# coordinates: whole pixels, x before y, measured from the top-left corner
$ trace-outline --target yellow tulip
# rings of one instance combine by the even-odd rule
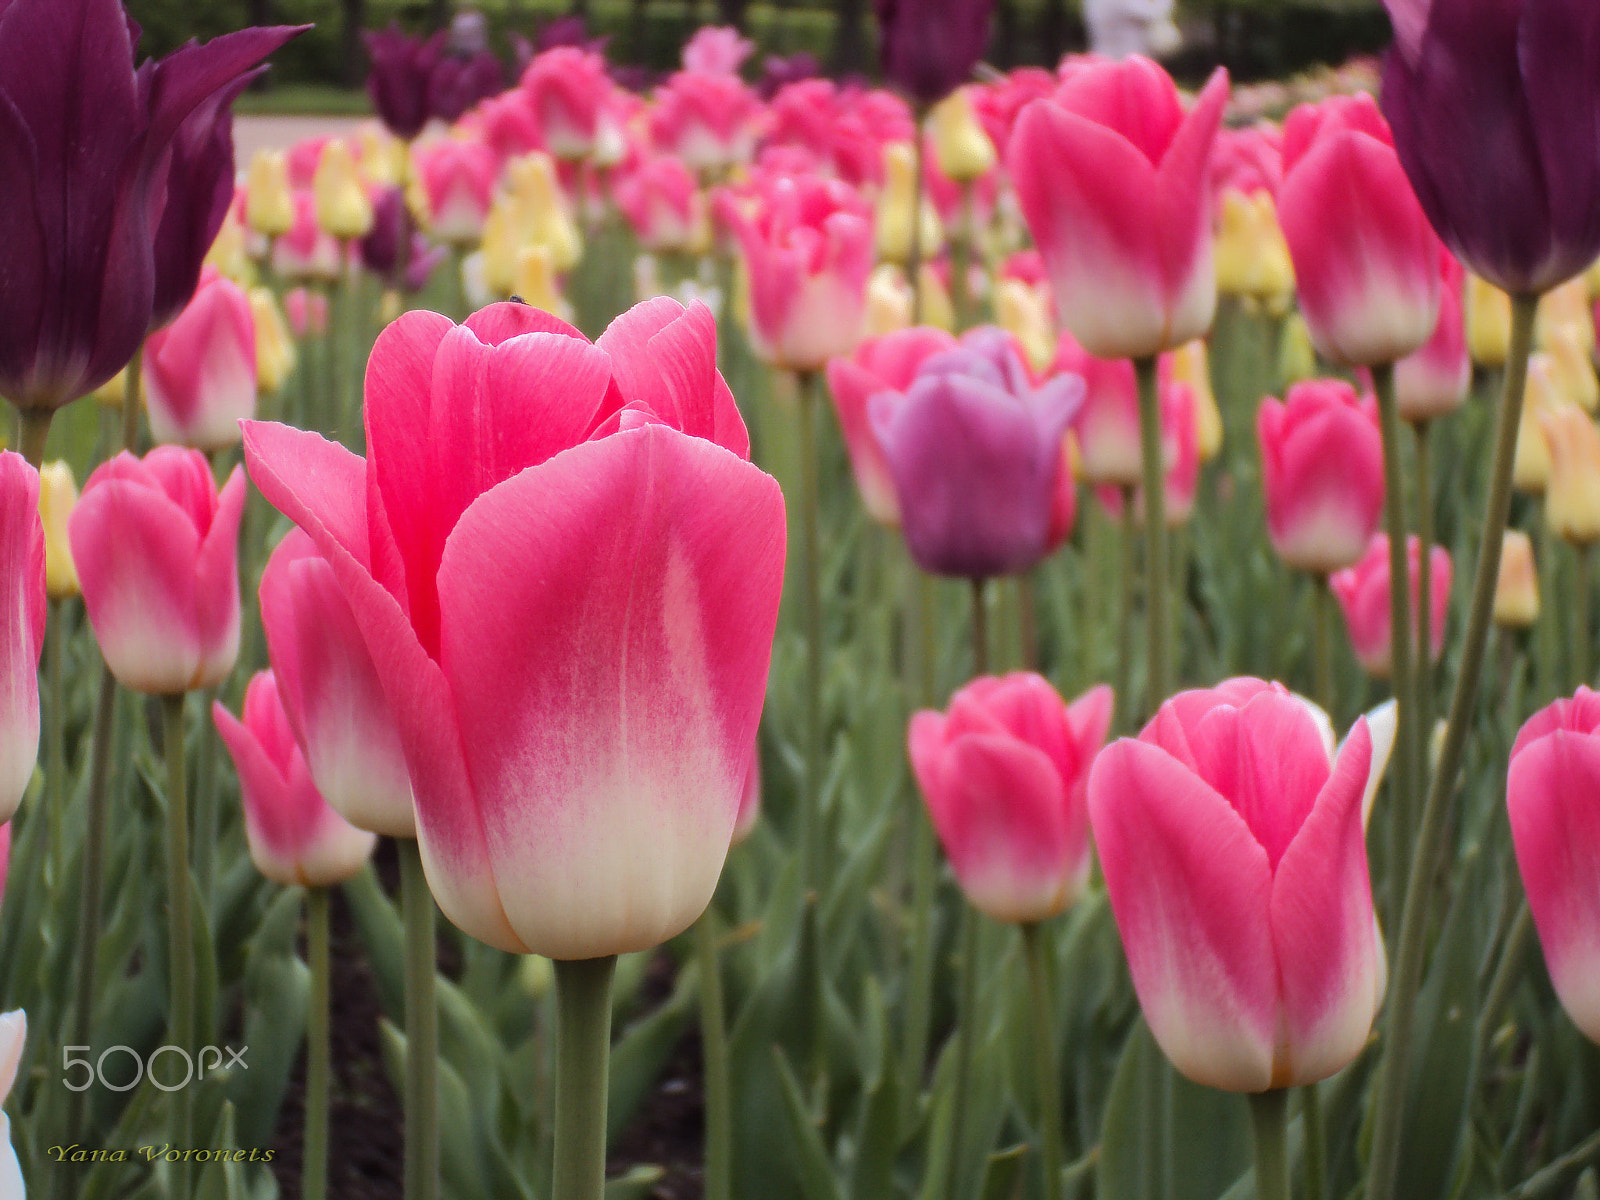
[[[1539,420],[1549,446],[1551,470],[1545,497],[1545,518],[1551,531],[1569,542],[1587,545],[1600,539],[1600,430],[1590,416],[1573,405],[1564,404],[1540,412]]]
[[[1199,460],[1205,462],[1212,460],[1220,450],[1223,436],[1223,425],[1211,383],[1207,349],[1204,339],[1195,339],[1177,348],[1172,355],[1172,377],[1175,382],[1189,384],[1195,399],[1196,443]]]
[[[554,160],[544,153],[532,153],[510,165],[510,213],[519,239],[518,250],[524,245],[541,245],[548,250],[553,270],[563,273],[575,267],[582,255],[583,246],[581,235],[569,211],[556,174]]]
[[[1474,362],[1483,367],[1496,368],[1504,365],[1509,352],[1510,332],[1510,300],[1508,295],[1490,283],[1469,273],[1467,277],[1465,297],[1465,322],[1469,351]]]
[[[912,145],[904,142],[893,142],[884,147],[885,183],[877,201],[876,220],[876,245],[879,258],[886,262],[902,264],[910,260],[913,229],[913,208],[916,192],[916,168]],[[944,232],[939,217],[924,192],[917,208],[918,220],[917,229],[920,255],[925,262],[935,256],[943,244]]]
[[[976,117],[969,88],[959,88],[932,108],[930,115],[930,126],[935,156],[940,170],[945,176],[958,183],[971,183],[995,168],[997,160],[996,148]]]
[[[1556,392],[1549,355],[1535,352],[1530,358],[1524,404],[1518,433],[1513,470],[1513,484],[1518,490],[1531,494],[1543,494],[1550,483],[1552,465],[1550,447],[1545,429],[1540,419],[1541,414],[1569,404]]]
[[[1048,285],[1033,286],[1020,279],[1009,277],[999,280],[995,294],[996,323],[1014,336],[1034,370],[1043,371],[1055,357],[1058,341],[1050,311]]]
[[[560,292],[549,249],[541,244],[524,247],[518,254],[515,282],[515,294],[528,304],[569,321],[572,316],[571,308]]]
[[[1492,618],[1499,625],[1510,628],[1528,628],[1536,623],[1539,613],[1538,579],[1531,542],[1527,534],[1518,530],[1507,529],[1504,533]]]
[[[44,535],[47,594],[54,599],[63,599],[80,594],[80,586],[67,535],[67,524],[79,495],[72,469],[65,461],[46,462],[40,470],[39,512]]]
[[[333,139],[325,144],[313,178],[313,191],[317,224],[332,237],[348,240],[362,237],[370,231],[373,219],[372,205],[360,177],[350,148],[343,140]]]
[[[866,304],[863,328],[863,337],[876,337],[910,327],[911,323],[912,300],[911,291],[899,269],[891,264],[880,264],[869,276],[866,293]]]
[[[286,156],[280,151],[262,150],[253,157],[248,170],[246,186],[246,221],[253,230],[267,237],[276,237],[288,232],[294,221],[293,204]]]
[[[258,386],[263,393],[276,393],[296,366],[297,353],[284,316],[272,291],[262,286],[249,289],[248,296],[255,332],[255,349]]]
[[[1271,194],[1263,189],[1248,195],[1236,190],[1226,191],[1222,197],[1220,225],[1215,242],[1215,266],[1219,293],[1259,300],[1274,311],[1282,311],[1294,289],[1295,283],[1292,265]]]

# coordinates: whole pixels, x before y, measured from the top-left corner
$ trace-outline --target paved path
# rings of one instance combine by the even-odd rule
[[[318,117],[253,115],[236,117],[234,127],[236,163],[240,171],[245,170],[254,154],[260,149],[283,149],[301,140],[312,137],[348,134],[360,126],[365,118],[336,116]]]

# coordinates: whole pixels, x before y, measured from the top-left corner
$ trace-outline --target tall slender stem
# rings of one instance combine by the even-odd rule
[[[142,381],[142,363],[144,351],[142,343],[127,367],[122,414],[122,449],[137,454],[141,413],[143,404]]]
[[[20,448],[25,460],[37,470],[43,465],[46,444],[54,413],[54,409],[44,408],[20,409]]]
[[[326,1200],[327,1192],[331,1049],[330,1020],[330,901],[328,888],[312,887],[306,893],[307,949],[311,979],[311,991],[307,1016],[306,1082],[301,1195],[304,1200]]]
[[[1326,571],[1313,574],[1313,630],[1315,699],[1333,721],[1336,728],[1341,726],[1335,711],[1335,688],[1333,667],[1332,620],[1333,601]]]
[[[961,196],[957,227],[954,235],[950,240],[951,292],[951,305],[956,333],[969,327],[970,292],[969,283],[974,235],[974,212],[973,183],[964,181],[960,186]]]
[[[1565,689],[1564,676],[1557,664],[1559,656],[1557,644],[1560,638],[1560,605],[1554,603],[1559,577],[1559,566],[1556,548],[1558,540],[1550,529],[1548,521],[1540,518],[1536,524],[1536,569],[1540,602],[1534,634],[1538,673],[1538,687],[1535,700],[1550,700]],[[1546,497],[1541,502],[1541,508],[1549,503]]]
[[[69,793],[67,786],[64,735],[65,714],[64,691],[64,664],[65,652],[64,627],[66,602],[52,597],[49,602],[45,649],[49,702],[44,714],[45,733],[46,799],[50,845],[51,885],[59,888],[65,878],[67,852],[65,822]]]
[[[704,1200],[730,1200],[732,1140],[731,1087],[729,1069],[729,1056],[716,922],[709,908],[695,923],[695,949],[700,978],[701,1000],[700,1019],[704,1072]]]
[[[1416,731],[1419,747],[1425,747],[1433,724],[1433,694],[1431,658],[1432,567],[1431,552],[1434,539],[1430,423],[1425,419],[1413,423],[1414,465],[1417,499],[1416,523],[1419,547],[1417,614],[1412,643],[1415,648],[1415,679]],[[1425,760],[1418,763],[1418,772],[1425,774]]]
[[[1574,559],[1570,612],[1571,628],[1570,632],[1571,678],[1568,685],[1573,688],[1580,684],[1587,685],[1591,682],[1591,662],[1589,649],[1592,582],[1592,543],[1574,542],[1572,546]]]
[[[1326,1127],[1317,1083],[1309,1083],[1299,1089],[1302,1105],[1302,1121],[1306,1152],[1305,1171],[1304,1175],[1306,1200],[1324,1200],[1326,1193],[1327,1166]]]
[[[952,1117],[945,1173],[945,1198],[951,1200],[959,1194],[967,1095],[973,1074],[979,988],[979,915],[971,905],[962,904],[960,943],[958,1021],[955,1031],[956,1074],[952,1105]]]
[[[1121,723],[1126,727],[1138,727],[1138,708],[1131,700],[1134,611],[1137,587],[1135,553],[1136,548],[1134,508],[1136,492],[1130,484],[1122,487],[1122,510],[1119,533],[1120,599],[1117,628],[1117,655],[1114,688]],[[1092,641],[1086,630],[1085,642]]]
[[[197,732],[194,811],[195,825],[194,869],[197,890],[207,905],[212,902],[218,818],[216,800],[216,750],[217,736],[211,721],[202,721]],[[203,690],[201,701],[201,712],[208,712],[220,689],[214,687]]]
[[[1501,1012],[1516,985],[1523,977],[1521,969],[1532,929],[1531,911],[1524,895],[1502,946],[1499,960],[1479,1012],[1475,1041],[1480,1054],[1485,1051],[1493,1034]]]
[[[1403,1122],[1403,1103],[1413,1032],[1411,1020],[1423,972],[1430,881],[1446,825],[1446,809],[1456,781],[1472,717],[1492,613],[1504,529],[1510,506],[1512,465],[1524,396],[1538,295],[1513,296],[1511,346],[1506,368],[1505,388],[1498,416],[1488,498],[1479,543],[1479,558],[1458,674],[1448,715],[1445,737],[1415,840],[1388,1003],[1389,1029],[1378,1074],[1373,1126],[1374,1131],[1367,1200],[1393,1200]]]
[[[1391,658],[1392,688],[1397,702],[1395,798],[1391,813],[1394,853],[1403,857],[1410,830],[1415,829],[1417,796],[1420,785],[1417,692],[1412,659],[1412,608],[1402,465],[1402,435],[1394,386],[1393,363],[1372,367],[1382,435],[1385,477],[1385,516],[1389,550]]]
[[[436,992],[436,909],[424,872],[416,839],[400,839],[397,844],[401,874],[401,900],[405,931],[405,1013],[407,1040],[405,1099],[405,1200],[438,1200],[440,1192],[440,1160],[437,1085],[438,1023]]]
[[[612,980],[616,962],[615,955],[585,960],[556,960],[554,969],[558,1014],[558,1039],[554,1133],[553,1200],[602,1200],[604,1194]]]
[[[916,326],[922,323],[925,310],[925,300],[921,283],[921,268],[924,252],[921,242],[921,211],[923,199],[925,147],[923,133],[925,109],[919,105],[913,109],[913,181],[910,235],[906,268],[911,295],[911,325]]]
[[[1146,712],[1154,713],[1167,695],[1170,682],[1169,636],[1170,630],[1165,503],[1165,469],[1163,456],[1157,356],[1151,355],[1134,360],[1138,388],[1146,555],[1145,562],[1148,666]]]
[[[820,590],[818,420],[817,373],[805,370],[798,377],[800,432],[803,586],[803,622],[807,650],[804,737],[804,786],[798,812],[801,873],[803,890],[809,891],[818,880],[820,848],[817,844],[824,773],[822,723],[823,656]]]
[[[1290,1200],[1291,1195],[1287,1140],[1288,1089],[1275,1089],[1249,1095],[1255,1156],[1256,1200]]]
[[[985,675],[989,670],[989,659],[986,578],[974,578],[972,582],[972,649],[974,677]]]
[[[195,979],[193,917],[190,902],[191,884],[184,710],[185,694],[163,695],[163,744],[167,767],[167,852],[168,864],[170,1024],[170,1042],[193,1055],[195,1051]],[[171,1094],[174,1107],[173,1144],[180,1149],[194,1147],[192,1094],[190,1088],[181,1088]],[[186,1200],[192,1195],[190,1163],[185,1159],[176,1164],[176,1198]]]
[[[1033,1045],[1031,1055],[1036,1065],[1036,1082],[1044,1200],[1062,1200],[1061,1081],[1057,1063],[1056,1034],[1051,998],[1052,992],[1048,942],[1040,922],[1024,922],[1021,927],[1028,972]]]
[[[937,892],[937,849],[930,819],[922,804],[913,800],[912,829],[912,924],[904,1028],[903,1094],[908,1105],[921,1091],[929,1039],[935,957],[933,910]],[[910,640],[916,650],[917,664],[914,684],[920,705],[927,706],[935,703],[935,680],[932,578],[911,565],[909,573],[913,591],[908,604],[908,615],[917,626]]]

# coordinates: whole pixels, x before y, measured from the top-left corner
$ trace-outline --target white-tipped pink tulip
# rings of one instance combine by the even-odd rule
[[[27,1028],[26,1015],[21,1009],[0,1015],[0,1102],[4,1101],[14,1084],[26,1040]],[[24,1200],[25,1192],[19,1163],[11,1142],[9,1117],[0,1110],[0,1200]]]
[[[232,281],[208,268],[193,298],[171,324],[148,337],[142,366],[151,432],[157,442],[188,446],[208,451],[226,448],[239,442],[239,420],[254,417],[257,395],[256,326],[247,293]]]
[[[318,791],[282,706],[272,670],[257,672],[246,689],[241,722],[217,701],[212,707],[215,725],[235,764],[240,783],[247,838],[252,860],[265,877],[286,886],[326,887],[353,876],[371,856],[377,835],[355,828],[331,808]]]
[[[410,783],[395,717],[358,626],[330,568],[306,533],[293,528],[272,554],[263,573],[259,592],[261,617],[280,700],[319,792],[340,815],[357,827],[390,837],[415,838],[415,826]]]
[[[1365,1046],[1386,984],[1382,945],[1374,914],[1364,837],[1364,811],[1392,739],[1392,708],[1360,720],[1337,750],[1325,715],[1280,685],[1235,678],[1214,689],[1184,692],[1169,699],[1136,739],[1124,737],[1101,752],[1089,777],[1089,812],[1109,895],[1143,1013],[1157,1042],[1178,1070],[1197,1083],[1232,1091],[1257,1092],[1314,1082],[1345,1067]]]
[[[207,458],[197,450],[162,445],[140,459],[125,451],[93,471],[69,520],[68,535],[89,620],[108,666],[122,685],[143,693],[172,694],[216,685],[229,675],[238,654],[241,612],[236,560],[238,531],[245,495],[244,472],[236,467],[219,495]]]
[[[35,769],[40,729],[38,673],[46,623],[45,542],[39,511],[39,476],[18,453],[0,451],[0,612],[6,615],[0,623],[0,822],[8,821],[16,811]]]

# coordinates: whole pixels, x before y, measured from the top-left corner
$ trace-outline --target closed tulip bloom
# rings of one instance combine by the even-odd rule
[[[1421,348],[1396,363],[1394,380],[1398,410],[1403,420],[1414,422],[1434,419],[1457,409],[1464,403],[1471,384],[1471,365],[1463,312],[1464,273],[1452,256],[1441,255],[1444,264],[1438,316],[1433,333]]]
[[[1088,354],[1063,336],[1055,367],[1081,376],[1086,384],[1085,399],[1073,424],[1079,455],[1079,472],[1084,481],[1096,486],[1137,487],[1142,483],[1138,403],[1134,368],[1127,359],[1101,359]],[[1163,462],[1169,468],[1178,456],[1179,422],[1182,415],[1192,416],[1192,408],[1184,408],[1172,385],[1170,360],[1163,360],[1159,392],[1161,413]]]
[[[1349,384],[1338,380],[1315,380],[1291,386],[1282,403],[1270,396],[1261,403],[1257,424],[1263,464],[1262,483],[1269,535],[1278,554],[1291,567],[1324,575],[1360,561],[1382,519],[1385,494],[1382,444],[1374,403],[1360,398]]]
[[[968,80],[987,47],[990,17],[995,0],[873,0],[878,23],[880,60],[885,78],[921,105],[932,104]]]
[[[325,232],[335,238],[347,240],[363,237],[371,228],[373,221],[373,207],[359,173],[349,145],[341,139],[331,139],[325,145],[318,163],[312,187],[317,225]]]
[[[67,523],[78,499],[78,490],[70,465],[63,460],[44,463],[39,472],[39,513],[44,538],[47,594],[52,599],[65,599],[79,595],[81,589],[68,542]]]
[[[730,842],[762,704],[782,582],[785,524],[778,485],[749,462],[746,428],[715,366],[715,324],[708,309],[657,298],[622,315],[596,343],[528,305],[494,304],[458,327],[436,313],[407,312],[377,338],[366,377],[366,461],[315,434],[260,422],[246,425],[246,458],[263,495],[309,534],[344,592],[396,714],[415,798],[419,844],[430,885],[444,913],[473,936],[504,949],[559,958],[588,958],[650,947],[688,927],[709,901]]]
[[[1464,317],[1471,359],[1484,368],[1497,368],[1504,365],[1509,351],[1511,314],[1510,298],[1508,294],[1477,275],[1469,273],[1466,281]]]
[[[293,528],[270,556],[260,584],[261,618],[279,698],[317,790],[337,812],[358,828],[393,837],[416,837],[410,784],[395,716],[355,619],[328,564],[305,533]]]
[[[387,30],[363,33],[370,64],[365,86],[378,116],[397,137],[409,141],[420,133],[431,115],[428,103],[429,85],[443,55],[445,34],[440,33],[426,39],[407,35],[393,23]]]
[[[1552,468],[1551,448],[1541,420],[1542,413],[1551,412],[1570,403],[1558,392],[1549,354],[1536,352],[1530,357],[1524,405],[1521,413],[1513,465],[1513,484],[1517,490],[1533,494],[1543,494],[1549,484]]]
[[[1397,150],[1417,196],[1441,238],[1467,267],[1510,293],[1538,293],[1584,271],[1600,254],[1600,217],[1593,200],[1600,187],[1600,144],[1593,133],[1600,106],[1600,7],[1578,0],[1470,0],[1453,3],[1386,0],[1396,36],[1384,62],[1382,96]]]
[[[1537,622],[1539,610],[1538,572],[1534,561],[1531,539],[1523,531],[1507,529],[1504,535],[1492,617],[1498,625],[1510,628],[1530,628]]]
[[[1550,452],[1551,470],[1545,496],[1545,518],[1550,531],[1567,541],[1586,546],[1600,539],[1600,433],[1593,418],[1575,405],[1561,405],[1538,413]]]
[[[448,140],[418,151],[415,156],[417,173],[430,231],[438,240],[457,246],[473,246],[481,239],[486,218],[491,205],[498,168],[491,151],[480,142]]]
[[[1049,271],[1061,323],[1088,352],[1102,358],[1147,357],[1202,335],[1211,327],[1216,297],[1208,159],[1228,94],[1227,72],[1218,69],[1186,115],[1171,78],[1156,63],[1137,57],[1118,63],[1098,61],[1074,68],[1052,100],[1035,102],[1021,114],[1006,155],[1023,215]]]
[[[177,320],[148,339],[143,360],[143,373],[152,435],[157,442],[179,444],[212,452],[238,442],[238,420],[254,416],[257,392],[256,328],[249,298],[241,287],[220,275],[211,272]]]
[[[685,44],[682,51],[682,63],[686,70],[710,74],[736,75],[745,61],[755,49],[754,43],[741,35],[737,28],[726,26],[703,26],[695,31]]]
[[[913,150],[909,143],[894,142],[883,148],[885,182],[877,201],[875,220],[877,254],[881,260],[904,264],[909,262],[914,235],[917,242],[919,256],[926,260],[937,254],[943,245],[944,231],[937,212],[923,189],[916,186]]]
[[[1110,899],[1143,1013],[1157,1042],[1178,1070],[1196,1083],[1231,1091],[1254,1092],[1316,1082],[1349,1064],[1365,1045],[1385,987],[1383,952],[1372,901],[1364,836],[1365,813],[1393,739],[1393,709],[1360,720],[1337,749],[1325,715],[1278,684],[1233,678],[1214,689],[1184,692],[1169,699],[1136,739],[1124,737],[1101,752],[1089,777],[1089,813]]]
[[[1083,400],[1083,380],[1063,373],[1035,388],[1008,334],[992,327],[972,331],[958,347],[924,359],[904,396],[881,392],[869,401],[868,415],[893,477],[907,546],[919,567],[934,574],[976,578],[1027,571],[1048,553],[1066,429]]]
[[[0,1102],[5,1099],[14,1084],[26,1041],[26,1015],[21,1009],[0,1015]],[[8,1200],[23,1200],[25,1195],[20,1166],[11,1142],[9,1117],[0,1110],[0,1196]]]
[[[851,355],[834,358],[827,364],[827,379],[857,486],[869,516],[882,525],[899,526],[900,512],[891,469],[869,419],[868,402],[882,392],[902,396],[909,390],[922,364],[930,357],[956,347],[956,338],[942,330],[920,325],[864,340]]]
[[[1392,669],[1389,548],[1386,534],[1375,535],[1362,558],[1355,565],[1332,574],[1328,583],[1344,614],[1352,647],[1360,665],[1371,677],[1387,679]],[[1431,595],[1428,602],[1428,658],[1436,662],[1442,652],[1445,622],[1449,604],[1452,567],[1450,556],[1442,546],[1431,547]],[[1415,535],[1407,538],[1409,585],[1413,626],[1417,625],[1420,608],[1420,544]]]
[[[867,279],[873,267],[873,232],[870,209],[855,191],[839,181],[804,176],[762,180],[757,186],[753,211],[749,211],[724,190],[713,203],[719,219],[736,231],[750,283],[751,338],[756,352],[768,362],[794,370],[819,370],[833,357],[851,352],[861,337]]]
[[[1212,386],[1208,352],[1205,339],[1197,339],[1174,350],[1171,355],[1172,382],[1186,386],[1193,392],[1194,423],[1197,456],[1198,462],[1210,462],[1220,452],[1224,431],[1221,415]]]
[[[103,384],[128,362],[152,325],[158,287],[157,236],[170,255],[181,241],[185,266],[197,274],[204,249],[176,214],[195,200],[193,222],[220,220],[216,191],[190,184],[213,182],[210,170],[176,180],[177,163],[209,158],[219,93],[227,93],[247,71],[295,33],[294,29],[251,29],[181,48],[164,58],[134,67],[134,30],[118,0],[13,0],[0,8],[0,111],[7,113],[0,136],[0,186],[9,225],[0,267],[0,393],[23,410],[54,410]],[[182,281],[174,260],[161,287],[172,307],[183,306]],[[163,229],[167,201],[173,203],[174,223]]]
[[[254,287],[247,292],[255,333],[257,383],[260,391],[269,395],[278,392],[294,369],[297,361],[297,352],[283,311],[279,305],[275,294],[270,288]]]
[[[159,445],[142,459],[124,451],[92,472],[68,524],[69,541],[81,580],[86,612],[104,658],[119,682],[134,692],[174,694],[217,685],[231,672],[239,647],[240,603],[236,560],[238,528],[246,493],[242,469],[235,467],[220,495],[205,456],[198,450]]]
[[[0,822],[8,821],[19,806],[36,764],[40,725],[38,673],[46,620],[45,542],[39,513],[40,487],[38,474],[16,452],[0,452],[0,590],[0,610],[6,617],[0,624]]]
[[[660,153],[678,158],[687,168],[699,172],[719,172],[752,159],[763,108],[755,93],[734,74],[685,71],[676,73],[654,95],[649,118],[650,137]]]
[[[251,160],[246,179],[246,220],[251,229],[267,237],[277,237],[289,231],[295,220],[287,160],[282,151],[260,150]]]
[[[250,856],[259,871],[270,880],[287,886],[326,887],[349,879],[366,864],[376,844],[376,835],[353,827],[329,806],[317,790],[283,708],[273,672],[267,669],[254,674],[245,692],[242,722],[217,701],[211,710],[217,730],[233,759],[239,779]]]
[[[949,179],[958,183],[972,183],[993,171],[1000,159],[995,145],[978,119],[969,87],[957,89],[933,107],[929,119],[932,151],[938,170]]]
[[[1372,365],[1400,360],[1426,343],[1438,321],[1441,247],[1401,168],[1386,127],[1370,95],[1331,99],[1319,107],[1304,106],[1291,114],[1285,128],[1285,177],[1278,199],[1279,216],[1293,262],[1300,304],[1315,348],[1328,359],[1349,365]]]
[[[1571,699],[1560,699],[1531,717],[1519,732],[1511,751],[1506,798],[1518,867],[1554,989],[1568,1016],[1589,1039],[1600,1042],[1600,881],[1593,867],[1600,827],[1596,827],[1600,809],[1594,802],[1600,783],[1600,696],[1583,685]]]
[[[1091,857],[1087,807],[1089,768],[1106,737],[1114,704],[1110,687],[1096,687],[1068,706],[1041,675],[1018,671],[1002,677],[985,676],[971,681],[953,696],[947,713],[925,710],[913,715],[908,734],[909,756],[933,824],[965,896],[979,911],[1002,922],[1037,922],[1066,910],[1087,884]]]
[[[708,239],[709,227],[704,198],[690,169],[678,158],[656,157],[641,165],[617,185],[615,195],[617,205],[632,227],[642,248],[653,253],[681,253]]]
[[[318,225],[317,200],[309,190],[299,190],[293,194],[294,223],[287,233],[274,239],[271,252],[273,272],[288,280],[331,282],[339,280],[343,269],[344,259],[338,240]]]
[[[1295,287],[1295,275],[1272,194],[1263,189],[1247,193],[1231,189],[1222,192],[1215,251],[1217,287],[1220,294],[1252,298],[1277,309],[1286,304]]]
[[[1019,278],[1002,278],[996,284],[994,298],[996,322],[1016,339],[1032,369],[1044,371],[1056,356],[1058,342],[1047,284],[1032,285]]]
[[[292,331],[296,337],[321,337],[326,333],[329,314],[328,300],[324,294],[301,287],[292,290],[286,294],[284,303],[285,313]]]
[[[544,149],[557,158],[576,159],[587,158],[607,135],[611,119],[607,110],[613,89],[601,54],[574,46],[558,46],[538,54],[521,76],[519,87],[529,104],[540,131]]]

